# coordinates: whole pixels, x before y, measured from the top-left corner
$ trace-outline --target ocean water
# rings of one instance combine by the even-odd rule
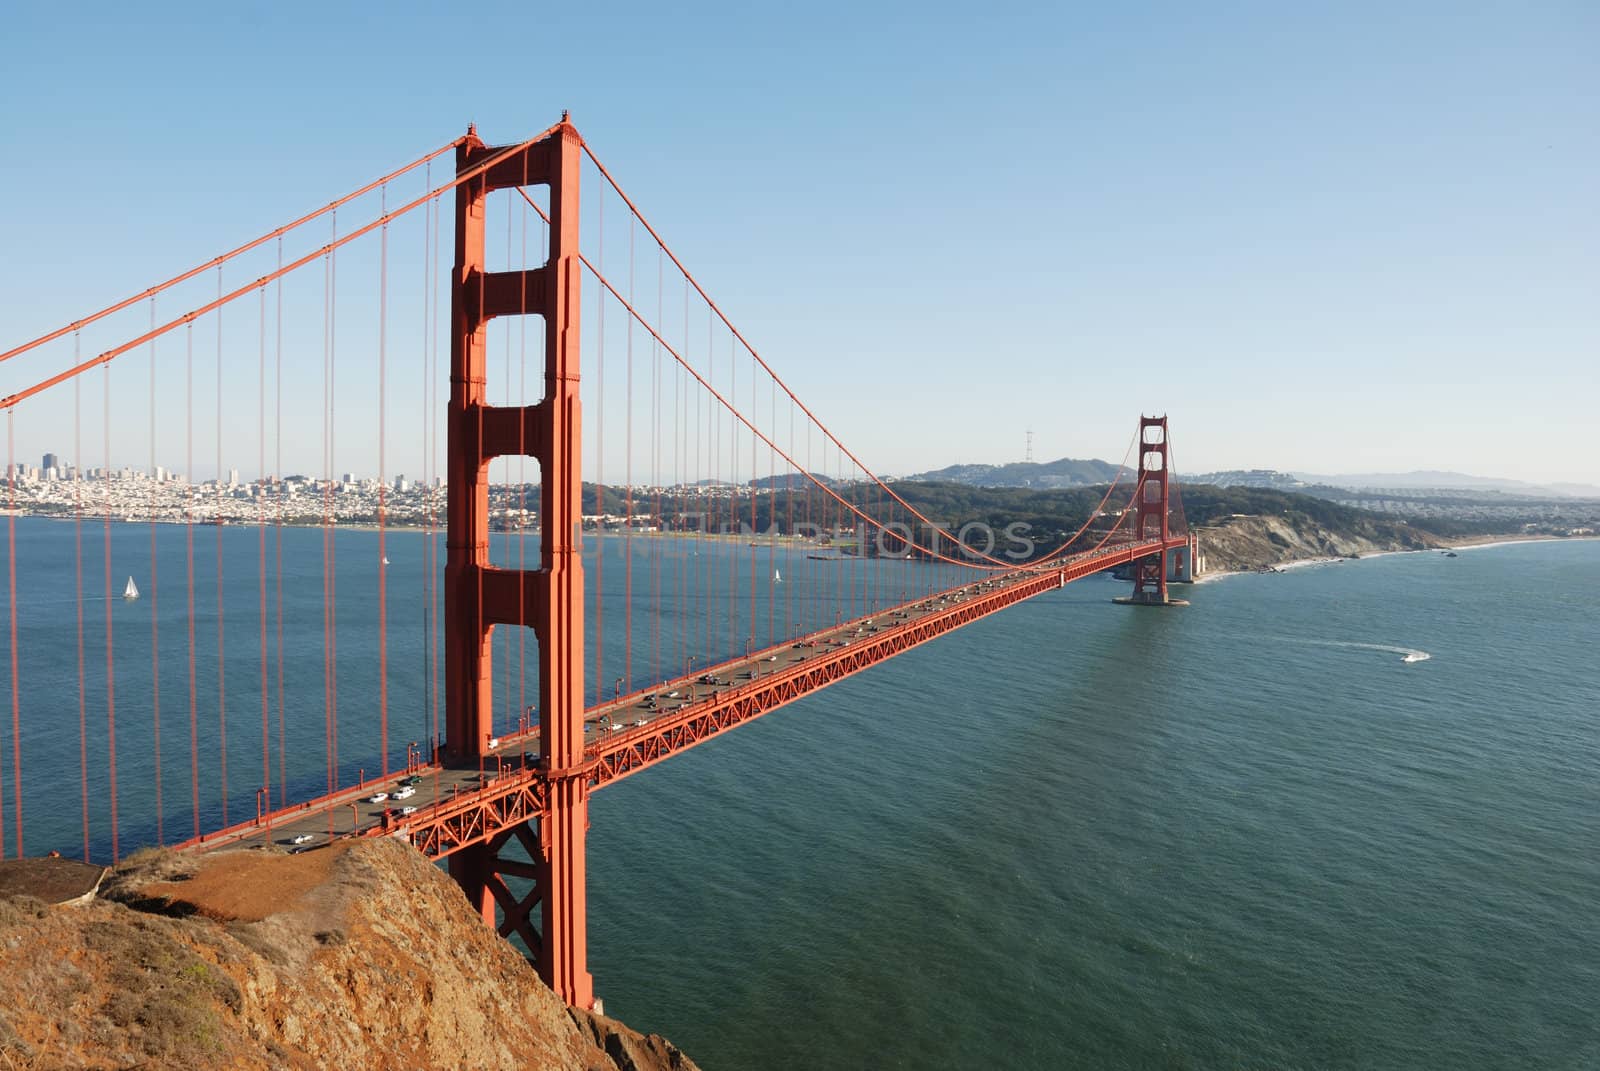
[[[1195,585],[1187,609],[1138,610],[1109,603],[1126,585],[1093,577],[975,624],[596,794],[589,837],[591,970],[610,1014],[673,1039],[706,1068],[1594,1068],[1600,1056],[1600,542],[1575,542],[1396,556]],[[112,598],[107,599],[101,526],[84,525],[85,594],[76,594],[76,525],[24,517],[16,522],[23,797],[28,852],[82,849],[77,614],[82,609],[90,854],[108,852],[104,617],[112,610],[122,851],[155,838],[153,680],[161,679],[162,836],[169,841],[205,825],[221,818],[221,755],[228,755],[230,819],[252,814],[265,716],[273,794],[318,792],[328,778],[327,714],[335,710],[340,781],[376,768],[376,535],[345,531],[334,538],[337,694],[324,690],[323,533],[284,531],[285,739],[280,768],[275,531],[195,529],[197,658],[191,752],[185,530],[111,526]],[[735,653],[750,631],[824,622],[842,591],[871,606],[951,580],[950,574],[912,563],[827,563],[732,543],[611,540],[589,547],[591,687],[648,682],[682,660]],[[421,534],[387,537],[390,763],[430,732],[436,676],[428,666]],[[508,630],[496,649],[507,725],[536,687],[531,648]],[[15,809],[10,727],[0,734],[0,817],[14,853]],[[261,703],[259,559],[269,561],[266,710]],[[497,559],[536,558],[534,544],[500,540]],[[114,598],[131,570],[148,596],[135,604]],[[782,566],[783,588],[765,585],[767,566]]]
[[[1188,608],[1154,612],[1111,605],[1115,582],[1091,578],[973,625],[596,796],[590,840],[592,968],[609,1013],[672,1038],[707,1068],[1596,1068],[1600,1055],[1600,542],[1390,556],[1194,586]]]
[[[254,816],[263,784],[275,805],[310,798],[384,770],[383,724],[388,724],[387,770],[404,767],[409,744],[424,755],[442,727],[443,534],[408,530],[376,531],[284,527],[151,525],[22,517],[0,531],[0,638],[0,827],[6,854],[16,854],[17,786],[11,718],[11,539],[15,540],[18,716],[24,849],[111,859],[112,799],[117,807],[118,849],[179,840]],[[824,626],[975,578],[968,569],[908,561],[813,559],[816,547],[783,547],[744,538],[590,538],[586,543],[586,701],[639,689]],[[494,728],[501,734],[518,728],[538,695],[537,646],[531,630],[504,627],[493,632]],[[491,562],[506,567],[538,567],[538,538],[496,533],[490,542]],[[121,598],[130,575],[141,592],[134,602]],[[112,792],[111,727],[115,726],[117,782]]]

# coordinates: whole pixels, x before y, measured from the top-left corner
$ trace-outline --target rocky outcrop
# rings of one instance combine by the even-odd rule
[[[1251,571],[1299,560],[1358,556],[1381,551],[1420,550],[1443,545],[1439,538],[1400,522],[1365,521],[1332,529],[1302,514],[1234,516],[1200,530],[1200,542],[1207,572]]]
[[[665,1039],[640,1034],[603,1016],[571,1011],[547,989],[521,955],[474,916],[453,882],[408,846],[391,840],[346,842],[297,856],[258,849],[202,856],[164,852],[134,858],[107,877],[98,897],[83,905],[51,907],[29,896],[0,900],[0,1066],[24,1068],[322,1069],[533,1068],[584,1071],[693,1071],[695,1065]]]

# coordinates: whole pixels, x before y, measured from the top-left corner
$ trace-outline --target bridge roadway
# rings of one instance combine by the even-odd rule
[[[1117,543],[1008,573],[995,574],[679,677],[585,711],[586,768],[592,789],[611,784],[731,728],[982,617],[1104,569],[1158,552],[1160,540]],[[303,850],[351,835],[404,837],[435,860],[540,815],[545,809],[545,781],[539,768],[537,725],[499,739],[492,755],[472,766],[426,762],[298,805],[268,813],[177,846],[197,850],[272,844]],[[393,794],[405,777],[415,777],[414,794],[402,800],[373,800],[379,792]],[[1185,547],[1188,537],[1173,537],[1166,548]]]

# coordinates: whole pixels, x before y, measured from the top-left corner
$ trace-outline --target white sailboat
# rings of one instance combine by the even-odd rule
[[[774,582],[782,582],[781,571],[775,568],[774,575]]]
[[[390,559],[389,560],[386,555],[382,557],[381,564],[386,566],[391,564]]]
[[[126,600],[131,600],[139,598],[139,591],[131,574],[128,578],[122,597]]]

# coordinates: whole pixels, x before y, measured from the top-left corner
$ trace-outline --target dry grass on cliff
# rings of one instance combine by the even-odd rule
[[[180,881],[157,881],[141,886],[144,896],[161,899],[175,906],[187,906],[195,912],[221,922],[240,921],[257,922],[299,904],[307,894],[327,882],[335,864],[348,848],[347,842],[292,856],[246,851],[222,853],[201,870]]]
[[[537,1067],[560,1071],[662,1071],[694,1068],[683,1054],[661,1038],[641,1035],[609,1020],[572,1014],[540,981],[524,959],[475,915],[450,879],[407,844],[381,840],[353,842],[292,856],[274,851],[234,851],[203,856],[165,851],[138,853],[106,880],[98,898],[78,907],[47,907],[38,900],[0,898],[0,1069],[180,1068],[184,1071],[268,1071],[354,1067],[379,1069]]]

